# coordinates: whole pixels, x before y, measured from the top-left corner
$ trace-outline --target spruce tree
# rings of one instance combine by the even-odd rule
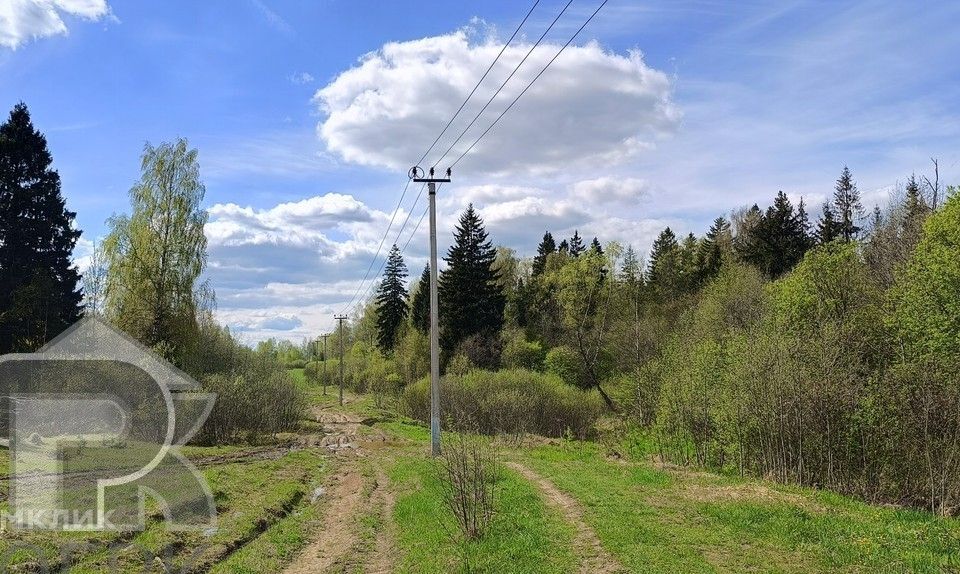
[[[71,262],[72,251],[81,232],[73,228],[74,213],[66,209],[58,172],[51,168],[52,160],[44,135],[35,129],[25,104],[19,103],[12,110],[7,121],[0,126],[0,353],[35,350],[54,337],[80,317],[82,296],[79,286],[80,275]]]
[[[544,235],[537,249],[537,255],[534,257],[532,265],[532,275],[537,276],[543,273],[549,255],[556,252],[557,248],[553,236],[548,230]]]
[[[579,235],[578,230],[575,230],[574,234],[571,238],[569,244],[569,252],[572,257],[578,257],[585,251],[585,247],[582,239]]]
[[[490,337],[496,335],[503,326],[506,300],[498,273],[495,268],[496,250],[489,240],[482,221],[471,204],[461,216],[454,232],[454,241],[445,258],[447,266],[440,278],[440,295],[441,347],[449,356],[463,340],[475,335]]]
[[[838,237],[839,233],[839,225],[836,219],[833,211],[829,203],[824,203],[823,208],[823,212],[817,226],[816,237],[817,244],[822,245],[829,243]]]
[[[678,285],[680,263],[679,258],[679,245],[673,231],[668,227],[659,234],[654,242],[651,251],[646,281],[662,292],[673,293]]]
[[[730,246],[730,225],[725,218],[721,216],[715,219],[705,236],[698,245],[697,256],[697,262],[698,270],[701,280],[708,280],[714,277],[719,273],[722,263],[724,248]]]
[[[594,237],[591,243],[590,247],[591,251],[598,254],[603,255],[604,253],[602,246],[597,237]]]
[[[913,174],[907,181],[905,192],[906,196],[904,203],[904,226],[910,231],[919,229],[929,210],[918,183]]]
[[[557,249],[558,253],[561,253],[568,256],[570,249],[569,242],[565,239],[560,242]]]
[[[812,247],[814,243],[814,239],[811,234],[811,223],[806,208],[805,201],[802,196],[798,205],[797,214],[798,219],[805,238],[806,250]]]
[[[408,273],[398,246],[394,244],[389,253],[385,267],[383,280],[380,284],[376,298],[377,312],[377,324],[378,344],[385,353],[393,350],[398,331],[406,318],[409,310],[407,304],[408,294],[404,283]]]
[[[742,255],[745,260],[754,265],[769,276],[775,278],[792,269],[802,258],[809,246],[806,232],[802,221],[784,192],[779,191],[773,205],[769,207],[757,225],[749,231],[753,238],[747,243],[748,247]]]
[[[860,195],[849,168],[845,166],[835,186],[834,201],[834,207],[836,214],[838,229],[838,236],[845,241],[850,241],[856,238],[861,229],[857,224],[864,216],[864,211],[860,199]]]
[[[429,264],[424,268],[412,299],[410,314],[413,327],[422,333],[428,333],[430,326],[429,288],[430,280],[430,267]]]
[[[632,245],[628,245],[624,253],[623,259],[619,276],[619,279],[625,283],[632,285],[639,284],[643,280],[642,273],[641,264],[635,250]]]

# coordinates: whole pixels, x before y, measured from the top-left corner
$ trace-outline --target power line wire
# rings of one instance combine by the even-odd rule
[[[527,52],[511,73],[507,77],[466,127],[450,145],[439,159],[433,165],[434,168],[444,159],[469,130],[473,126],[516,73],[556,24],[572,3],[574,0],[568,0],[565,6],[541,35],[536,42]]]
[[[417,163],[417,165],[421,164],[433,149],[450,127],[480,86],[483,81],[494,67],[507,48],[512,42],[519,32],[541,0],[536,0],[523,19],[520,23],[481,77],[477,82],[469,94],[454,114],[447,123],[443,129]]]
[[[457,158],[450,166],[452,168],[478,144],[481,139],[489,133],[492,129],[543,74],[594,18],[609,0],[604,0],[590,16],[552,58],[516,97],[478,138],[462,153]]]
[[[401,205],[411,181],[409,179],[404,187],[399,201],[391,216],[390,222],[381,239],[375,254],[370,263],[356,291],[350,301],[344,308],[344,310],[348,309],[353,303],[360,292],[362,287],[368,276],[382,249],[385,240],[393,224]],[[343,315],[342,311],[340,314]]]

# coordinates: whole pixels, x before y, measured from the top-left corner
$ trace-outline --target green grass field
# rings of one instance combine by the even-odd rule
[[[8,553],[14,564],[56,564],[64,541],[87,544],[71,572],[101,572],[113,560],[121,573],[144,570],[143,550],[176,567],[193,560],[196,571],[248,574],[280,572],[307,544],[323,535],[324,521],[339,501],[331,499],[312,504],[309,494],[343,464],[352,464],[362,473],[367,497],[378,475],[387,477],[392,511],[383,514],[377,502],[361,505],[349,522],[355,533],[345,571],[361,572],[381,538],[390,537],[392,570],[399,573],[561,573],[578,571],[577,529],[542,491],[542,486],[505,467],[496,484],[497,512],[486,537],[466,543],[455,532],[452,512],[447,508],[435,463],[427,455],[429,437],[426,428],[376,408],[371,398],[349,395],[345,411],[374,424],[358,428],[362,436],[378,434],[391,438],[357,458],[332,457],[322,448],[306,448],[269,460],[241,460],[203,470],[215,492],[221,528],[214,534],[168,532],[154,511],[144,533],[90,533],[6,532],[0,540],[0,554]],[[640,573],[707,572],[928,572],[960,572],[960,521],[911,510],[873,506],[832,493],[661,465],[652,460],[642,434],[615,448],[625,456],[609,457],[610,445],[568,440],[532,441],[536,446],[500,446],[501,458],[524,466],[574,501],[581,520],[623,570]],[[247,446],[189,447],[192,458],[243,454]],[[335,391],[325,396],[315,389],[310,399],[325,410],[338,411]],[[8,452],[0,449],[0,471],[7,471]],[[6,494],[7,483],[1,483],[0,494]]]

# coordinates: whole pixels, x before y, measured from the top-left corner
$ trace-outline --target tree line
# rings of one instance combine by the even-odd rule
[[[489,385],[501,384],[494,371],[506,369],[554,375],[572,387],[599,394],[608,410],[651,432],[663,459],[840,491],[876,501],[892,501],[950,514],[960,498],[960,199],[953,188],[941,189],[936,182],[910,175],[885,207],[866,214],[852,171],[845,167],[815,223],[802,200],[796,205],[780,190],[766,209],[755,204],[716,218],[701,238],[666,228],[657,236],[645,261],[632,246],[583,240],[578,232],[558,242],[549,230],[541,237],[534,257],[520,258],[510,248],[494,247],[472,205],[461,215],[440,276],[441,344],[446,375],[477,386],[474,369],[486,370]],[[399,250],[393,248],[379,292],[357,316],[351,333],[357,381],[364,381],[364,369],[373,364],[401,387],[414,384],[426,374],[427,270],[407,289],[407,270]],[[421,399],[408,399],[418,413],[425,409]],[[459,396],[451,408],[469,412]],[[528,388],[543,387],[530,377]],[[448,381],[445,392],[458,392]]]

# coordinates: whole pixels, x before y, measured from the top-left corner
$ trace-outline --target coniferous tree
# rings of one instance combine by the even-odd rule
[[[396,341],[398,332],[409,311],[407,304],[408,294],[405,285],[405,280],[408,274],[407,268],[398,247],[394,244],[389,253],[385,268],[383,280],[380,284],[376,298],[377,312],[377,326],[378,344],[385,353],[392,350]]]
[[[642,280],[642,270],[640,261],[632,245],[628,245],[624,253],[619,279],[625,283],[630,284],[639,284]]]
[[[817,226],[816,237],[817,244],[822,245],[829,243],[838,237],[839,233],[839,225],[836,219],[833,211],[829,203],[824,203],[823,208],[823,212]]]
[[[577,257],[585,251],[585,247],[582,239],[579,235],[578,230],[575,231],[569,242],[569,254],[573,257]]]
[[[498,273],[494,266],[497,253],[489,240],[482,221],[471,204],[461,216],[454,232],[454,241],[445,258],[447,266],[440,278],[441,332],[441,348],[449,355],[466,339],[475,335],[488,338],[496,335],[503,326],[506,300]]]
[[[802,258],[809,246],[807,235],[800,217],[795,211],[785,192],[779,191],[773,205],[769,207],[759,222],[750,232],[752,236],[745,251],[742,255],[743,259],[752,264],[771,277],[778,277],[793,268]]]
[[[680,248],[674,233],[668,226],[657,237],[652,246],[647,274],[647,282],[663,293],[672,294],[678,285],[680,266],[679,256]]]
[[[725,246],[729,248],[731,239],[730,234],[730,225],[725,218],[721,216],[715,219],[705,236],[698,245],[697,254],[697,262],[698,270],[701,280],[709,280],[718,274],[722,265],[723,253]]]
[[[570,246],[568,241],[565,239],[560,242],[557,249],[557,252],[567,255],[570,251]]]
[[[430,328],[429,286],[430,280],[430,266],[428,264],[423,271],[413,296],[410,309],[411,320],[413,327],[422,333],[428,333]]]
[[[51,168],[52,160],[44,135],[34,128],[26,104],[20,103],[13,108],[7,121],[0,126],[0,353],[15,351],[33,351],[54,337],[80,317],[82,296],[78,285],[81,277],[71,261],[72,251],[81,232],[73,228],[75,213],[67,211],[61,191],[59,174]]]
[[[904,227],[907,228],[908,233],[919,230],[923,220],[924,220],[929,212],[929,208],[927,205],[915,176],[911,175],[907,182],[905,190],[906,194],[904,205]]]
[[[805,202],[803,198],[801,198],[797,210],[797,217],[805,238],[806,248],[807,249],[811,248],[814,243],[814,239],[811,234],[811,225],[808,213],[807,212]]]
[[[537,249],[537,255],[534,257],[532,265],[532,275],[537,276],[543,273],[549,255],[557,251],[556,243],[551,233],[546,231]]]
[[[835,186],[834,201],[834,207],[836,214],[838,230],[838,236],[845,241],[850,241],[856,238],[861,229],[856,223],[864,217],[864,211],[860,199],[860,195],[849,168],[845,166]]]

